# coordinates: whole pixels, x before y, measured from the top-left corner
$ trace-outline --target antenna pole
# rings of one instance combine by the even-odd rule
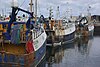
[[[57,15],[56,19],[59,20],[60,14],[59,10],[59,6],[57,6]]]
[[[51,6],[50,5],[49,12],[49,19],[51,20],[53,16],[52,13],[53,13],[52,10],[53,10]]]
[[[37,0],[35,0],[35,22],[37,19]]]
[[[18,0],[12,0],[12,7],[18,7]]]
[[[32,8],[33,4],[33,0],[30,0],[30,5],[29,3],[30,7],[30,12],[34,11],[33,10]]]

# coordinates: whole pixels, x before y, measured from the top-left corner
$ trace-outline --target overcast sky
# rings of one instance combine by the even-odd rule
[[[57,6],[59,6],[60,12],[60,16],[62,16],[66,14],[65,12],[69,9],[68,8],[70,9],[70,13],[73,15],[79,15],[81,13],[86,13],[87,11],[88,5],[92,6],[91,7],[90,11],[92,15],[97,14],[95,15],[100,15],[100,0],[38,0],[38,15],[43,14],[46,18],[49,14],[49,10],[48,9],[51,5],[53,9],[53,13],[55,17],[56,15]],[[2,8],[6,14],[7,13],[10,11],[11,1],[13,0],[0,0],[0,13],[2,13]],[[18,2],[19,6],[25,9],[28,9],[30,7],[28,5],[30,0],[18,0]],[[68,5],[67,3],[68,1]],[[33,1],[34,3],[34,0]]]

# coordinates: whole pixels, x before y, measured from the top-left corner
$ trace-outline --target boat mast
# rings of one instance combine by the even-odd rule
[[[57,6],[57,15],[56,19],[59,20],[60,16],[59,6]]]
[[[35,0],[35,22],[37,19],[37,0]]]
[[[1,8],[2,12],[2,16],[4,17],[4,10],[2,9]]]
[[[89,23],[91,20],[91,15],[90,11],[91,7],[92,6],[88,5],[87,12],[87,16]]]
[[[30,12],[34,11],[33,10],[32,8],[33,4],[33,0],[30,0],[30,5],[29,3],[30,7]]]
[[[69,2],[67,2],[67,8],[66,12],[67,16],[66,14],[66,19],[69,20],[69,7],[68,6]]]
[[[49,11],[49,20],[50,20],[53,18],[53,14],[52,16],[53,12],[52,6],[50,6]]]
[[[18,0],[12,0],[12,7],[18,7]]]
[[[89,16],[91,16],[90,10],[91,8],[90,4],[87,9],[88,15]]]

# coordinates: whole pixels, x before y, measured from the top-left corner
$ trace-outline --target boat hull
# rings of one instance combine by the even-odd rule
[[[63,39],[63,43],[69,43],[73,41],[75,37],[75,31],[70,34],[62,36],[65,37]]]
[[[83,36],[88,37],[92,37],[94,33],[94,25],[87,25],[89,26],[82,27],[78,27],[77,30],[77,36],[80,36],[78,37]],[[86,28],[87,28],[87,29],[86,30]]]
[[[46,33],[45,32],[43,33],[37,38],[33,40],[33,44],[36,45],[34,44],[36,40],[36,43],[38,39],[39,42],[36,44],[41,46],[39,46],[35,49],[33,50],[36,50],[30,53],[20,54],[16,55],[18,54],[11,54],[11,53],[0,50],[0,67],[20,67],[18,66],[23,67],[34,67],[38,65],[45,56],[46,52]],[[41,38],[42,36],[42,40]]]
[[[45,43],[36,51],[35,52],[28,55],[19,55],[21,56],[10,54],[4,53],[0,53],[0,67],[14,67],[12,66],[16,67],[14,66],[19,67],[17,66],[24,67],[22,66],[26,67],[37,66],[41,61],[44,57],[46,53],[46,40]]]
[[[70,34],[58,36],[57,35],[54,42],[52,39],[53,38],[48,38],[47,41],[48,46],[49,45],[55,43],[59,43],[64,42],[61,44],[65,43],[69,43],[73,41],[75,37],[75,31]]]
[[[41,61],[44,57],[46,53],[46,40],[43,45],[42,45],[40,49],[35,52],[35,61],[34,65],[37,66]]]
[[[60,30],[58,30],[47,32],[48,36],[50,35],[49,39],[48,37],[47,40],[47,44],[50,44],[48,45],[53,44],[59,44],[57,43],[61,44],[65,43],[72,42],[75,37],[75,32],[76,28],[75,30],[75,24],[74,23],[70,23],[68,24],[64,26],[63,25],[64,29],[62,30],[58,29]]]

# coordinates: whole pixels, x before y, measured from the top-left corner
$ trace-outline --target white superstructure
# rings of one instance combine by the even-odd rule
[[[55,28],[56,33],[57,37],[59,34],[60,36],[64,35],[68,35],[74,32],[75,32],[75,23],[65,23],[61,28],[63,29],[59,29]]]
[[[92,24],[90,25],[88,25],[88,30],[90,31],[94,30],[94,25]]]

